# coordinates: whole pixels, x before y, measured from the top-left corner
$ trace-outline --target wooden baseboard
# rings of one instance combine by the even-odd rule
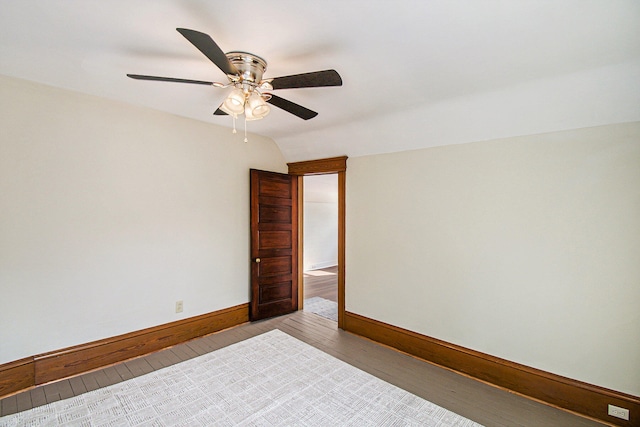
[[[0,398],[34,386],[69,377],[157,351],[202,336],[244,323],[248,321],[248,303],[240,305],[197,316],[113,337],[42,354],[1,365],[0,366]]]
[[[438,365],[457,371],[486,382],[570,411],[617,426],[640,426],[640,398],[623,393],[557,375],[465,348],[372,319],[352,313],[345,312],[344,330],[373,340]],[[608,415],[608,404],[630,409],[630,420],[626,421]]]
[[[26,358],[0,365],[0,398],[30,387],[34,385],[34,361],[33,357]]]

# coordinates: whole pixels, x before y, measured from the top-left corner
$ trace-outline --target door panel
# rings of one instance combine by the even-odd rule
[[[297,178],[289,175],[255,170],[251,170],[251,252],[252,264],[250,319],[257,320],[289,313],[296,310],[298,306],[298,270],[297,261],[298,223]]]
[[[287,182],[282,181],[278,182],[272,181],[266,181],[268,182],[261,181],[259,188],[260,194],[262,197],[287,198],[291,198],[292,194],[292,190]]]
[[[260,279],[264,281],[269,277],[273,276],[277,276],[289,274],[293,270],[292,261],[289,257],[266,257],[261,259],[261,261],[258,266],[258,271]]]
[[[259,246],[261,250],[274,249],[291,249],[292,245],[292,236],[290,231],[286,230],[287,231],[259,231]]]
[[[259,221],[265,223],[265,222],[278,223],[288,223],[291,218],[291,206],[271,206],[261,205],[259,209]]]
[[[282,282],[269,285],[263,285],[261,288],[260,301],[280,301],[291,298],[291,287],[289,282]]]

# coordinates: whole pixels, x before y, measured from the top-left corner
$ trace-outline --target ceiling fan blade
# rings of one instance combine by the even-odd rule
[[[193,30],[181,28],[177,28],[177,30],[220,69],[226,74],[234,75],[238,74],[238,70],[229,60],[225,54],[209,35]]]
[[[132,74],[127,74],[127,76],[133,79],[142,80],[159,81],[172,82],[185,83],[205,85],[213,85],[213,82],[194,80],[176,78],[164,77],[153,76]]]
[[[317,116],[318,113],[300,105],[292,102],[280,97],[270,94],[271,98],[265,102],[267,102],[290,113],[295,115],[305,120],[308,120]]]
[[[273,78],[268,80],[274,89],[301,88],[315,87],[338,86],[342,86],[342,80],[339,74],[334,70],[325,70],[321,71],[300,74]]]
[[[223,115],[228,115],[227,113],[223,111],[219,108],[212,114],[220,116]]]

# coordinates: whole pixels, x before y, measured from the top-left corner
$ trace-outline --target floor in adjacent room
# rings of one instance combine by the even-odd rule
[[[304,273],[304,298],[309,299],[315,297],[320,297],[337,303],[337,278],[338,266],[333,266],[328,268],[306,271]]]

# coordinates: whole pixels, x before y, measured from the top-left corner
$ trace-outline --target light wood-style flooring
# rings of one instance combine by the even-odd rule
[[[337,277],[338,267],[336,266],[305,272],[304,275],[304,298],[320,297],[337,303]]]
[[[246,324],[201,338],[149,355],[86,374],[49,384],[0,400],[0,415],[6,415],[69,397],[126,380],[226,346],[274,329],[278,329],[356,367],[452,411],[487,426],[577,427],[602,426],[600,424],[519,396],[438,367],[338,329],[336,323],[311,313],[299,311],[282,317]]]

